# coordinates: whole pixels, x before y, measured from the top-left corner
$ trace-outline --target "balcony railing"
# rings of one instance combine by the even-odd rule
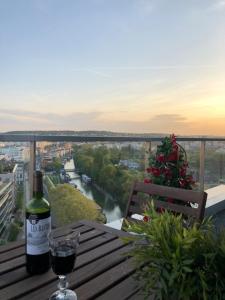
[[[141,142],[146,143],[146,149],[151,150],[151,142],[160,142],[164,137],[159,137],[147,135],[127,135],[127,136],[123,134],[110,136],[105,135],[63,135],[41,134],[0,134],[0,142],[30,142],[30,170],[29,174],[33,174],[35,168],[36,162],[36,143],[39,142],[89,142],[131,142]],[[206,142],[225,142],[225,138],[189,137],[177,137],[177,142],[200,142],[199,155],[199,169],[200,189],[204,191],[205,158],[206,148]],[[31,187],[33,186],[32,177],[31,175],[29,179]]]

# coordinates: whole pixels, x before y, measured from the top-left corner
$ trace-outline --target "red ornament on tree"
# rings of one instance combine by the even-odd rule
[[[144,178],[144,183],[152,183],[152,180],[151,180],[147,178],[145,180]]]
[[[157,161],[162,162],[162,163],[165,162],[165,158],[164,154],[160,153],[162,154],[160,154],[156,157]]]
[[[159,168],[153,167],[152,166],[152,171],[151,172],[153,175],[158,177],[158,175],[159,177],[161,173]]]

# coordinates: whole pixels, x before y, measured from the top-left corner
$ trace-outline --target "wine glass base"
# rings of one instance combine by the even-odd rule
[[[71,290],[67,289],[63,289],[65,290],[59,290],[52,294],[50,298],[48,299],[51,300],[77,300],[77,296],[75,292]]]

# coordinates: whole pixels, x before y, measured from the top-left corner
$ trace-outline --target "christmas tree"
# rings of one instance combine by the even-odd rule
[[[187,189],[191,189],[195,183],[193,179],[192,175],[187,173],[188,166],[187,157],[186,153],[183,147],[176,142],[176,138],[174,134],[164,138],[161,144],[157,146],[157,150],[155,154],[150,156],[149,161],[149,166],[146,170],[149,176],[143,181],[146,183],[151,183],[168,186]]]

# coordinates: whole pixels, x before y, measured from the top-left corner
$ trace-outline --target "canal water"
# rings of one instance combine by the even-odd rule
[[[120,219],[122,217],[122,213],[120,208],[119,206],[111,197],[100,192],[92,185],[88,185],[82,182],[81,178],[80,177],[76,172],[72,171],[66,171],[69,170],[75,169],[74,162],[72,158],[71,160],[66,162],[64,166],[66,172],[70,177],[71,179],[70,183],[72,184],[76,184],[81,193],[91,200],[95,200],[95,201],[101,208],[107,219],[107,222],[109,222]]]

